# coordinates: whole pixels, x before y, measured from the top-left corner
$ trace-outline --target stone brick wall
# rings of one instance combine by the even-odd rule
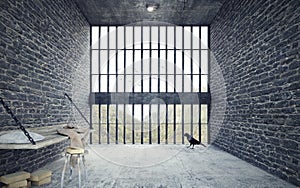
[[[87,119],[89,119],[89,72],[90,68],[89,57],[89,24],[83,16],[76,5],[72,0],[0,0],[0,95],[20,120],[25,127],[50,126],[69,122],[71,120],[83,125],[83,120],[71,106],[68,100],[64,97],[64,93],[68,93],[84,114]],[[37,151],[25,150],[1,150],[1,157],[0,170],[1,174],[10,172],[16,169],[32,170],[41,166],[46,162],[55,159],[57,151],[62,151],[62,145],[50,146]],[[14,122],[6,112],[2,106],[0,106],[0,131],[13,129],[17,129]],[[36,158],[35,162],[29,163],[32,158]],[[48,159],[44,154],[54,156]]]
[[[213,63],[211,67],[211,81],[212,107],[210,123],[211,131],[211,139],[214,144],[238,157],[243,159],[296,185],[300,186],[300,74],[299,49],[300,39],[300,0],[277,0],[257,1],[231,0],[225,2],[221,10],[211,26],[211,46]]]
[[[1,95],[25,126],[31,127],[51,125],[68,121],[71,108],[68,100],[64,97],[64,93],[68,93],[80,107],[88,118],[89,112],[88,108],[89,84],[89,25],[76,6],[74,2],[65,0],[54,1],[48,0],[37,1],[29,0],[22,0],[18,1],[12,0],[1,1],[0,44],[0,51],[1,59],[0,68],[1,76],[0,83]],[[15,128],[15,124],[1,106],[0,126],[0,130]]]
[[[49,162],[54,161],[61,158],[63,155],[64,148],[68,145],[69,145],[69,141],[65,141],[60,143],[55,144],[36,150],[35,149],[31,150],[10,150],[8,153],[8,150],[0,150],[0,156],[1,154],[0,163],[0,176],[2,175],[24,170],[28,172],[32,172],[44,166]]]

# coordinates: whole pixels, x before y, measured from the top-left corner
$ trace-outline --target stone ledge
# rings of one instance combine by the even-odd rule
[[[58,129],[64,127],[62,126],[66,126],[65,124],[61,124],[59,125],[49,126],[33,128],[26,128],[27,131],[35,132],[45,137],[45,139],[41,141],[36,142],[36,145],[32,145],[31,143],[25,144],[1,144],[0,142],[0,149],[37,149],[51,145],[62,142],[68,139],[68,138],[69,137],[58,134],[57,131]],[[6,133],[8,132],[4,131],[0,133],[1,135]]]

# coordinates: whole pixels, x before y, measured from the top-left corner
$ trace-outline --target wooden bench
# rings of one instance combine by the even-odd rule
[[[65,126],[66,126],[66,124],[62,124],[60,125],[48,126],[32,128],[26,128],[27,131],[34,132],[40,134],[45,137],[45,139],[40,141],[38,141],[37,140],[36,145],[34,145],[30,143],[22,144],[6,144],[0,143],[0,149],[37,149],[45,147],[58,143],[68,140],[68,137],[66,136],[61,135],[57,133],[57,130]],[[2,135],[10,131],[2,131],[1,133],[0,131],[0,135]]]

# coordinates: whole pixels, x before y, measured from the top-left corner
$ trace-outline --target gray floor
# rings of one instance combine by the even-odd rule
[[[97,187],[101,188],[110,187],[175,187],[226,187],[230,188],[237,187],[282,187],[286,188],[294,186],[249,164],[235,157],[212,146],[205,148],[202,146],[198,146],[193,149],[189,149],[182,145],[93,145],[88,148],[89,152],[86,156],[88,176],[87,181],[83,181],[82,187]],[[52,181],[51,184],[41,186],[47,188],[60,187],[60,180],[64,159],[61,159],[44,167],[53,171]],[[77,187],[78,183],[78,177],[75,172],[72,180],[68,180],[68,175],[66,172],[65,187]]]

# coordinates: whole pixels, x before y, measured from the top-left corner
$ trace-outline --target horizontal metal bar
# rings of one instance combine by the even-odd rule
[[[145,92],[141,93],[123,92],[98,92],[96,93],[91,93],[90,98],[90,103],[93,104],[210,104],[211,98],[210,93],[206,92],[201,93],[183,92],[175,92],[171,93],[167,92]]]
[[[133,49],[127,48],[98,48],[90,49],[93,51],[106,51],[110,50],[121,51],[142,51],[140,50],[144,51],[146,50],[151,51],[149,50],[155,51],[153,50],[158,51],[158,50],[165,51],[173,51],[175,50],[180,51],[182,50],[187,51],[192,50],[197,51],[201,50],[199,51],[208,51],[211,49],[207,48],[179,48],[175,46],[170,46],[170,48],[165,49],[161,49],[157,47],[155,48],[149,48],[151,47],[145,48],[147,47],[141,48],[141,47]],[[172,47],[174,48],[171,48]]]

